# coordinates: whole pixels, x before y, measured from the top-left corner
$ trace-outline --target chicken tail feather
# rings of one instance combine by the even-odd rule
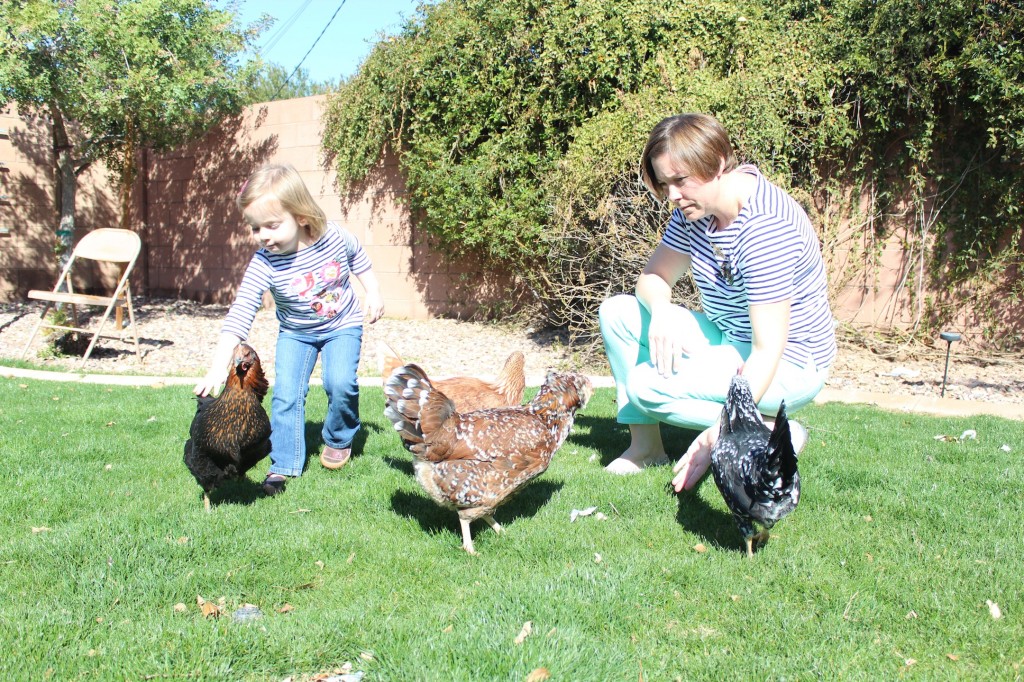
[[[509,405],[518,405],[522,403],[523,396],[525,389],[525,355],[519,351],[514,351],[507,359],[495,381],[500,393],[506,397]]]
[[[384,390],[387,403],[384,413],[406,444],[422,442],[425,436],[430,434],[455,412],[455,404],[442,393],[434,388],[426,374],[417,364],[406,364],[394,370],[385,383]]]
[[[401,357],[390,345],[383,341],[377,342],[377,359],[379,371],[385,382],[395,370],[404,364],[404,362]]]

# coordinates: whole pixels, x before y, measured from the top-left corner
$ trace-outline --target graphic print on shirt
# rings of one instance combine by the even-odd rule
[[[290,284],[289,293],[301,300],[309,303],[311,308],[319,319],[331,319],[335,317],[341,312],[343,299],[342,292],[345,281],[344,270],[340,262],[332,260],[315,272],[303,274],[295,277]]]

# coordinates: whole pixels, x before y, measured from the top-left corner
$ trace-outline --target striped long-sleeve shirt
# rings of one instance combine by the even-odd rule
[[[281,330],[316,335],[362,324],[362,311],[350,281],[350,274],[360,274],[371,269],[371,263],[363,248],[354,236],[334,223],[329,222],[323,235],[313,245],[290,254],[273,254],[261,248],[252,256],[221,331],[246,339],[262,300],[263,293],[269,289],[273,297]]]
[[[829,305],[825,269],[817,236],[804,210],[789,194],[764,178],[754,166],[744,165],[737,170],[757,177],[756,190],[746,202],[735,220],[725,229],[711,232],[711,215],[689,223],[679,209],[675,209],[661,242],[668,247],[691,257],[691,268],[704,311],[729,340],[750,343],[753,339],[748,306],[790,300],[789,336],[782,357],[800,366],[806,366],[811,358],[819,369],[829,367],[836,354],[833,318]]]

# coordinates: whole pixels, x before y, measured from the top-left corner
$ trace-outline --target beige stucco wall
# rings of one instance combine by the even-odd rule
[[[361,185],[339,194],[333,171],[322,161],[320,145],[322,96],[258,104],[217,128],[200,141],[165,154],[143,153],[131,224],[143,237],[144,251],[133,285],[137,293],[212,302],[230,302],[255,246],[233,203],[246,176],[264,162],[289,162],[297,167],[330,219],[339,222],[356,235],[368,251],[381,284],[388,316],[421,319],[437,316],[470,316],[502,298],[509,278],[484,272],[473,262],[448,263],[419,230],[405,203],[406,189],[394,155],[387,154]],[[1020,307],[992,305],[962,306],[961,301],[984,301],[984,293],[943,289],[918,292],[913,289],[922,279],[907,275],[917,264],[905,247],[910,236],[897,233],[878,243],[868,227],[846,223],[839,234],[826,237],[825,251],[835,315],[841,322],[883,330],[913,327],[924,302],[955,310],[955,329],[980,339],[980,329],[994,324],[1007,329],[1024,330]],[[54,231],[58,221],[52,145],[46,120],[20,117],[9,111],[0,113],[0,195],[7,195],[0,202],[0,300],[21,300],[29,288],[49,288],[55,278]],[[104,168],[97,166],[80,176],[76,217],[76,237],[96,227],[118,225],[118,208]]]
[[[297,168],[329,218],[343,225],[361,241],[375,267],[389,317],[425,319],[436,316],[468,317],[486,309],[507,284],[507,278],[481,274],[474,263],[448,264],[418,232],[404,201],[406,190],[394,156],[388,153],[363,184],[342,195],[335,186],[335,173],[321,160],[320,141],[321,96],[258,104],[219,126],[198,142],[167,153],[142,154],[131,222],[145,243],[133,283],[136,293],[211,302],[230,303],[256,245],[233,202],[247,175],[264,163],[289,162]],[[0,300],[20,300],[30,288],[50,288],[55,278],[54,231],[59,219],[55,205],[57,193],[47,121],[23,118],[9,112],[0,117],[0,127],[8,132],[0,137],[0,160],[8,165],[0,170],[0,192],[10,198],[0,204]],[[105,170],[99,165],[80,178],[76,214],[76,237],[95,227],[118,225],[116,199]]]

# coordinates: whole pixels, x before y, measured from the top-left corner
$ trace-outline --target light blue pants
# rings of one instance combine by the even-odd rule
[[[634,295],[619,295],[605,301],[600,308],[599,321],[607,356],[616,385],[619,424],[650,424],[662,422],[685,428],[703,430],[714,423],[721,414],[731,379],[751,353],[751,344],[726,340],[721,332],[704,314],[690,311],[704,339],[695,339],[689,347],[705,347],[690,356],[683,356],[681,367],[674,375],[662,376],[651,361],[648,340],[650,313]],[[773,380],[757,407],[763,414],[774,417],[784,399],[788,414],[811,402],[823,387],[828,376],[828,369],[818,370],[812,362],[804,368],[782,359]]]
[[[361,424],[359,416],[357,371],[360,355],[362,327],[348,327],[324,337],[320,337],[283,332],[278,335],[275,366],[275,383],[272,397],[270,473],[292,476],[301,475],[306,459],[305,424],[305,401],[309,388],[309,381],[318,356],[322,354],[322,379],[328,402],[322,433],[324,444],[336,448],[349,448]]]

